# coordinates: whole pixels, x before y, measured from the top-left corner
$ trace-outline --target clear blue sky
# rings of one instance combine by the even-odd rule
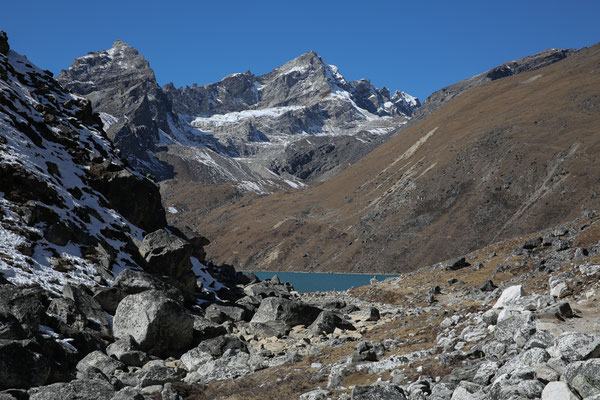
[[[600,0],[578,1],[530,0],[510,1],[361,1],[305,0],[301,1],[271,0],[158,1],[150,0],[90,1],[86,0],[26,1],[13,0],[3,3],[0,18],[0,29],[7,31],[11,45],[17,51],[25,54],[40,67],[57,73],[69,66],[74,58],[90,52],[109,48],[115,39],[120,39],[137,48],[149,61],[161,85],[172,81],[178,86],[214,82],[231,73],[250,70],[256,74],[262,74],[307,51],[314,50],[328,63],[337,65],[347,80],[368,78],[378,87],[386,86],[392,90],[400,89],[424,99],[431,92],[505,62],[551,48],[578,48],[591,45],[600,40]]]

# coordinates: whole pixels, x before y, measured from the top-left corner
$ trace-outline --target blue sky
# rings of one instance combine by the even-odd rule
[[[149,61],[161,85],[173,81],[176,86],[211,83],[231,73],[250,70],[256,74],[262,74],[307,51],[314,50],[328,63],[337,65],[347,80],[368,78],[378,87],[386,86],[392,90],[400,89],[423,99],[433,91],[502,63],[550,48],[578,48],[591,45],[600,40],[600,1],[527,1],[359,1],[307,0],[292,2],[282,0],[156,1],[86,1],[34,1],[10,1],[2,6],[0,29],[7,31],[11,45],[17,51],[25,54],[40,67],[57,73],[70,65],[73,59],[88,52],[109,48],[117,38],[137,48]]]

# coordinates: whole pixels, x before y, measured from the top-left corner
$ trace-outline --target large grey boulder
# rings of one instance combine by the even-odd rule
[[[505,343],[513,342],[518,339],[524,340],[523,344],[535,333],[536,329],[532,314],[529,312],[518,312],[502,320],[499,320],[494,331],[494,336],[496,340]]]
[[[139,345],[141,350],[160,357],[178,356],[190,347],[193,337],[193,319],[184,308],[158,291],[151,290],[134,295],[131,295],[122,300],[117,309],[113,323],[115,337],[120,338],[130,335]]]
[[[27,388],[44,384],[50,375],[50,365],[47,359],[37,351],[34,344],[27,341],[18,341],[0,340],[0,390],[12,388]]]
[[[115,395],[115,391],[112,385],[108,382],[104,380],[96,379],[89,380],[76,380],[69,382],[63,382],[41,387],[34,388],[29,391],[29,400],[89,400],[110,399]]]
[[[370,386],[357,386],[352,390],[351,399],[354,400],[379,400],[383,399],[390,400],[406,400],[407,398],[403,389],[396,385],[387,383],[388,384],[377,384]]]
[[[329,311],[322,311],[315,320],[309,327],[310,330],[318,334],[323,333],[328,334],[334,332],[335,328],[338,328],[344,330],[357,330],[349,321],[345,320],[342,316],[337,313]]]
[[[570,364],[566,367],[561,380],[569,384],[572,388],[576,390],[578,394],[585,398],[600,394],[600,374],[597,372],[600,371],[600,359],[590,359],[592,360],[575,362]]]
[[[0,340],[16,340],[25,339],[27,335],[19,322],[12,314],[5,312],[0,311]]]
[[[264,281],[252,283],[244,287],[244,293],[248,296],[261,298],[276,297],[290,298],[291,294],[291,287],[284,285],[280,284],[276,284],[271,281]]]
[[[44,291],[40,288],[27,288],[15,286],[11,284],[0,285],[0,312],[12,314],[19,322],[26,331],[30,333],[38,331],[41,318],[45,314],[46,308],[43,304],[45,295]]]
[[[241,321],[249,321],[252,315],[248,310],[242,307],[238,306],[229,306],[217,304],[213,303],[207,307],[205,311],[204,316],[207,320],[220,324],[226,321],[240,322]]]
[[[524,290],[521,285],[517,285],[506,288],[503,292],[500,297],[494,305],[493,308],[504,308],[513,304],[526,295]]]
[[[126,269],[126,270],[121,271],[113,283],[113,287],[120,291],[123,295],[119,302],[128,294],[135,294],[150,290],[157,290],[163,292],[166,296],[179,303],[183,303],[184,299],[180,290],[176,287],[168,283],[156,276],[143,271]]]
[[[160,229],[145,236],[139,248],[139,252],[146,262],[145,269],[150,272],[177,277],[181,276],[190,270],[192,266],[190,260],[193,250],[192,245],[185,240],[168,232],[164,229]]]
[[[235,349],[247,353],[248,349],[246,343],[234,336],[230,335],[224,335],[203,341],[196,347],[201,351],[210,354],[212,357],[217,358],[221,357],[227,350],[231,349]]]
[[[71,310],[84,316],[84,323],[82,328],[88,328],[99,331],[107,335],[112,335],[112,329],[111,324],[100,304],[93,298],[93,294],[89,289],[84,286],[65,285],[63,289],[63,295],[65,299],[69,300],[74,308]]]
[[[202,341],[226,334],[228,330],[223,326],[212,322],[201,316],[193,315],[193,331],[194,343],[198,343]]]
[[[138,345],[131,336],[125,336],[106,347],[106,352],[108,356],[115,358],[124,364],[128,366],[141,367],[149,361],[150,357],[144,352],[140,351]]]
[[[543,389],[541,399],[544,400],[579,400],[579,397],[574,394],[566,383],[562,382],[549,382]]]
[[[260,306],[250,322],[266,323],[272,321],[281,321],[290,326],[302,325],[309,326],[317,317],[321,311],[320,309],[302,302],[288,299],[271,297],[263,300]]]
[[[325,400],[330,396],[331,392],[327,390],[323,389],[316,389],[311,391],[303,393],[304,394],[300,395],[299,400]]]
[[[549,353],[554,357],[561,357],[570,362],[590,359],[600,357],[600,337],[588,334],[576,332],[565,332],[556,338],[554,346],[548,349]]]
[[[203,349],[196,347],[183,354],[180,359],[183,364],[187,370],[191,372],[196,370],[202,366],[208,363],[214,359],[212,355],[208,352]]]
[[[517,375],[526,370],[530,370],[534,371],[550,359],[550,356],[546,350],[538,348],[532,348],[517,356],[511,359],[498,370],[497,375],[508,374]]]
[[[156,385],[162,385],[169,383],[181,381],[185,377],[186,373],[183,369],[167,366],[161,361],[157,361],[155,362],[151,362],[142,369],[139,378],[139,387],[146,387]]]
[[[113,375],[116,370],[125,368],[125,365],[119,361],[105,354],[100,351],[95,351],[88,354],[81,360],[79,362],[76,367],[78,371],[83,372],[91,368],[95,368],[101,371],[104,375],[109,376]]]

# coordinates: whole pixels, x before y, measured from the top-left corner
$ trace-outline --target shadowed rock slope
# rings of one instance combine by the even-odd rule
[[[200,225],[213,241],[208,253],[215,259],[253,269],[343,271],[404,271],[454,256],[507,237],[544,228],[573,217],[597,202],[597,184],[600,174],[596,161],[600,143],[598,128],[600,124],[600,45],[595,45],[547,67],[498,80],[472,88],[404,131],[331,180],[302,193],[278,194],[255,201],[245,199],[212,212]]]

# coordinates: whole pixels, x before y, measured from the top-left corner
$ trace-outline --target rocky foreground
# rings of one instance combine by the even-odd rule
[[[210,267],[219,290],[194,304],[186,301],[184,293],[157,274],[141,271],[123,270],[110,286],[65,285],[60,297],[36,287],[17,286],[6,282],[0,288],[1,329],[0,378],[3,399],[154,399],[265,398],[336,399],[594,399],[600,397],[600,337],[598,333],[598,278],[600,274],[600,220],[594,212],[586,212],[580,219],[533,236],[517,238],[420,271],[348,291],[299,294],[276,278],[262,282],[228,268]],[[148,263],[176,268],[185,254],[175,244],[186,244],[183,240],[160,230],[146,236],[142,245]]]

